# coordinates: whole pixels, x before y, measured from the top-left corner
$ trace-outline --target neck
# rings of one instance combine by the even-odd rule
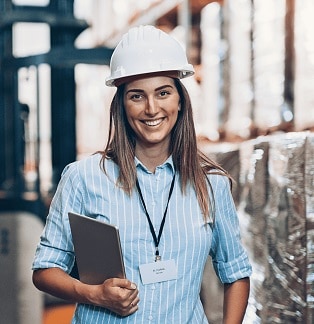
[[[144,150],[137,146],[136,145],[135,153],[136,157],[144,164],[149,171],[154,172],[155,172],[156,167],[160,165],[168,159],[169,155],[169,151],[168,147],[165,149],[156,148],[144,149]]]

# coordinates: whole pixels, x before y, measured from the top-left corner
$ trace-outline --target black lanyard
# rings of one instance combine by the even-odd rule
[[[136,179],[136,185],[140,198],[142,204],[149,224],[150,230],[154,240],[155,246],[155,261],[157,261],[161,260],[161,258],[159,254],[159,250],[158,248],[160,240],[164,226],[166,218],[167,211],[170,199],[173,191],[175,180],[175,174],[174,174],[169,192],[168,198],[166,206],[161,224],[158,235],[158,237],[157,237],[150,217],[147,210],[139,184],[138,179]]]

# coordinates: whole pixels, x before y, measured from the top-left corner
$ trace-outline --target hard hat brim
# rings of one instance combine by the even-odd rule
[[[126,83],[139,79],[146,78],[154,76],[167,76],[172,78],[181,79],[194,75],[194,70],[192,66],[192,64],[189,70],[183,70],[177,71],[179,70],[159,71],[155,71],[144,73],[134,74],[127,76],[126,76],[119,78],[112,78],[108,77],[105,82],[106,86],[112,87],[116,86],[117,87],[125,83]]]

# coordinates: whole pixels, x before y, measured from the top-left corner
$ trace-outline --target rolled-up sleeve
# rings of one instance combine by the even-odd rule
[[[239,220],[231,192],[228,178],[220,175],[211,175],[210,180],[212,184],[215,203],[215,220],[213,228],[213,235],[210,253],[215,271],[222,283],[231,283],[237,280],[250,276],[252,272],[252,268],[248,258],[248,256],[242,244],[240,233]]]
[[[83,199],[80,187],[79,174],[75,164],[71,164],[64,169],[57,189],[50,206],[45,226],[38,245],[36,251],[32,266],[33,270],[45,268],[58,267],[67,272],[71,272],[74,262],[74,254],[71,233],[68,218],[68,211],[81,212],[82,201]]]

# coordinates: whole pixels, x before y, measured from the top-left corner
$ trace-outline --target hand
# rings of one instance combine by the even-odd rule
[[[111,278],[107,280],[100,285],[93,286],[92,294],[91,299],[93,304],[109,309],[111,311],[116,313],[121,316],[127,316],[132,314],[138,310],[138,305],[139,299],[138,294],[138,290],[135,284],[126,279]]]
[[[117,278],[109,279],[99,285],[91,285],[85,284],[72,277],[59,268],[48,268],[34,271],[33,276],[34,285],[39,289],[57,297],[77,303],[86,303],[106,308],[122,316],[127,316],[132,314],[138,310],[138,305],[139,299],[138,294],[138,290],[135,284],[126,279],[119,279]]]

